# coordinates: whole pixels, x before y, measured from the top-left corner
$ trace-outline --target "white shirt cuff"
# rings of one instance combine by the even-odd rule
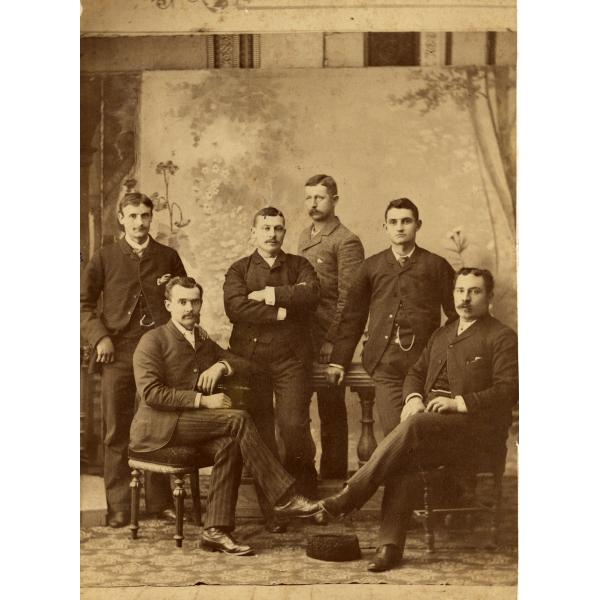
[[[218,361],[219,364],[223,364],[226,368],[227,369],[225,374],[224,375],[225,377],[229,376],[233,374],[233,370],[230,364],[225,360],[222,360]]]
[[[454,399],[456,400],[457,404],[457,411],[460,413],[464,413],[468,412],[464,399],[461,395],[457,395]]]
[[[404,403],[406,405],[412,400],[416,398],[418,398],[422,403],[423,401],[423,396],[419,393],[412,393],[408,395],[405,400]]]
[[[279,307],[277,311],[277,320],[280,321],[285,320],[287,315],[287,311],[286,308],[280,307]]]
[[[201,393],[197,393],[194,402],[194,407],[195,409],[199,409],[201,407],[202,395]]]
[[[328,366],[337,368],[343,371],[344,372],[345,370],[343,366],[338,364],[333,363],[329,363],[329,365]]]
[[[274,287],[268,286],[264,287],[265,293],[265,304],[273,306],[275,305],[275,294]]]

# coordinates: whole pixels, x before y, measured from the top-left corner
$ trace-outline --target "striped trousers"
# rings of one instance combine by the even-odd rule
[[[199,446],[214,453],[214,464],[210,480],[207,503],[207,511],[204,527],[220,527],[231,531],[235,525],[235,510],[243,464],[245,463],[251,471],[256,483],[260,487],[269,503],[273,506],[294,484],[294,480],[286,471],[263,442],[250,416],[245,411],[229,409],[201,409],[182,412],[169,445]]]
[[[379,544],[395,544],[403,549],[407,530],[415,500],[416,469],[419,465],[425,468],[445,464],[460,464],[485,444],[486,430],[477,425],[471,416],[463,414],[418,413],[395,427],[377,447],[368,461],[347,482],[349,495],[353,506],[359,508],[372,496],[381,484],[385,484],[382,505]]]

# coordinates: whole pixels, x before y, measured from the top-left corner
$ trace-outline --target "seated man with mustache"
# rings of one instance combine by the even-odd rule
[[[252,555],[250,546],[238,543],[231,534],[235,524],[235,510],[243,463],[248,466],[267,499],[274,507],[275,514],[282,517],[311,517],[319,511],[319,505],[296,493],[293,479],[264,444],[252,420],[245,411],[232,409],[231,399],[225,393],[214,393],[220,379],[237,371],[250,370],[250,363],[216,345],[198,325],[202,300],[202,288],[193,278],[176,276],[168,282],[165,289],[165,307],[171,315],[170,321],[144,335],[134,353],[133,361],[135,380],[141,403],[132,423],[130,448],[137,452],[149,452],[168,446],[197,446],[214,451],[214,462],[208,495],[208,503],[201,544],[210,549],[234,555]]]

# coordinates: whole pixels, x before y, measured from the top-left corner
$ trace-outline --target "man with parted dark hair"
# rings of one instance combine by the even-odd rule
[[[340,384],[368,320],[368,338],[364,345],[362,360],[365,369],[374,380],[376,391],[375,403],[383,430],[386,435],[399,423],[402,406],[402,385],[407,372],[416,361],[432,333],[440,325],[442,308],[449,321],[454,320],[456,315],[452,300],[453,269],[445,259],[416,245],[416,236],[422,225],[417,206],[408,198],[391,200],[385,211],[384,229],[390,239],[391,247],[368,258],[361,264],[350,288],[330,358],[327,377],[331,384]]]
[[[316,271],[319,280],[321,293],[319,304],[310,321],[310,331],[314,358],[321,363],[328,364],[352,279],[364,258],[364,248],[359,238],[341,223],[335,212],[339,200],[337,184],[331,176],[317,173],[305,182],[305,206],[313,223],[300,233],[298,245],[298,253],[308,259]],[[348,426],[344,386],[324,388],[316,393],[321,427],[321,445],[322,451],[319,472],[321,479],[333,478],[345,479],[347,475],[348,449]]]
[[[258,210],[253,219],[252,231],[256,248],[254,253],[235,262],[226,273],[224,285],[224,302],[226,314],[234,325],[229,343],[232,351],[259,364],[272,384],[256,394],[252,415],[261,435],[274,454],[278,454],[274,428],[273,391],[275,395],[277,422],[285,453],[283,464],[287,471],[294,476],[302,493],[310,497],[316,495],[317,477],[314,465],[315,447],[310,430],[309,406],[311,393],[310,384],[312,350],[309,335],[309,321],[319,301],[319,283],[314,269],[305,258],[283,252],[281,248],[285,235],[285,220],[282,212],[272,206]]]
[[[494,287],[492,274],[485,269],[463,268],[456,274],[453,290],[454,304],[459,317],[434,332],[420,356],[405,378],[402,393],[403,405],[400,422],[377,447],[367,463],[348,481],[346,486],[339,494],[325,499],[322,504],[331,517],[335,517],[361,507],[381,485],[385,484],[382,506],[378,548],[367,568],[372,571],[384,571],[398,564],[402,558],[407,530],[414,505],[414,473],[421,467],[477,465],[482,453],[505,451],[508,430],[512,422],[512,409],[518,398],[518,358],[516,333],[488,313]]]
[[[187,275],[177,251],[155,241],[149,234],[153,213],[152,200],[140,192],[128,192],[119,201],[116,214],[125,236],[113,244],[103,247],[91,258],[81,277],[80,311],[82,335],[96,353],[95,361],[102,369],[102,410],[104,430],[104,474],[108,511],[108,524],[112,527],[120,527],[128,524],[130,507],[129,492],[130,471],[127,460],[129,430],[135,407],[135,386],[132,363],[133,353],[142,334],[168,320],[169,315],[164,306],[164,286],[170,277]],[[168,475],[147,473],[146,478],[146,512],[171,519],[175,517],[172,507],[172,499]]]
[[[264,444],[251,419],[245,411],[233,408],[231,398],[216,387],[222,379],[236,372],[247,375],[255,368],[250,362],[219,347],[199,325],[203,289],[193,278],[175,277],[166,285],[164,305],[171,317],[167,323],[147,333],[141,338],[133,357],[135,379],[141,402],[131,425],[131,450],[140,454],[171,446],[196,446],[215,455],[208,492],[207,511],[200,544],[210,549],[233,555],[252,555],[250,546],[237,542],[232,534],[235,524],[235,510],[243,463],[247,464],[261,490],[276,513],[285,516],[309,517],[320,509],[317,504],[295,493],[294,481]]]

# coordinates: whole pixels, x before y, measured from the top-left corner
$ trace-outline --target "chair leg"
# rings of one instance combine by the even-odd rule
[[[202,524],[202,513],[200,492],[199,477],[199,473],[197,469],[194,469],[190,474],[190,484],[192,496],[193,510],[193,515],[194,521],[196,526],[200,527]]]
[[[426,541],[429,554],[435,552],[435,540],[433,522],[433,513],[430,501],[430,483],[428,473],[425,471],[421,471],[424,487],[423,492],[423,496],[425,515],[424,525]]]
[[[176,532],[174,536],[177,547],[181,548],[183,539],[184,539],[183,532],[184,501],[185,495],[185,491],[183,487],[183,480],[180,475],[177,475],[175,479],[175,489],[173,490],[173,494],[175,503],[176,517]]]
[[[131,494],[130,493],[131,501],[131,510],[130,525],[131,539],[136,541],[139,527],[139,515],[140,493],[141,485],[140,476],[141,472],[137,469],[132,469],[132,476],[130,484]]]

